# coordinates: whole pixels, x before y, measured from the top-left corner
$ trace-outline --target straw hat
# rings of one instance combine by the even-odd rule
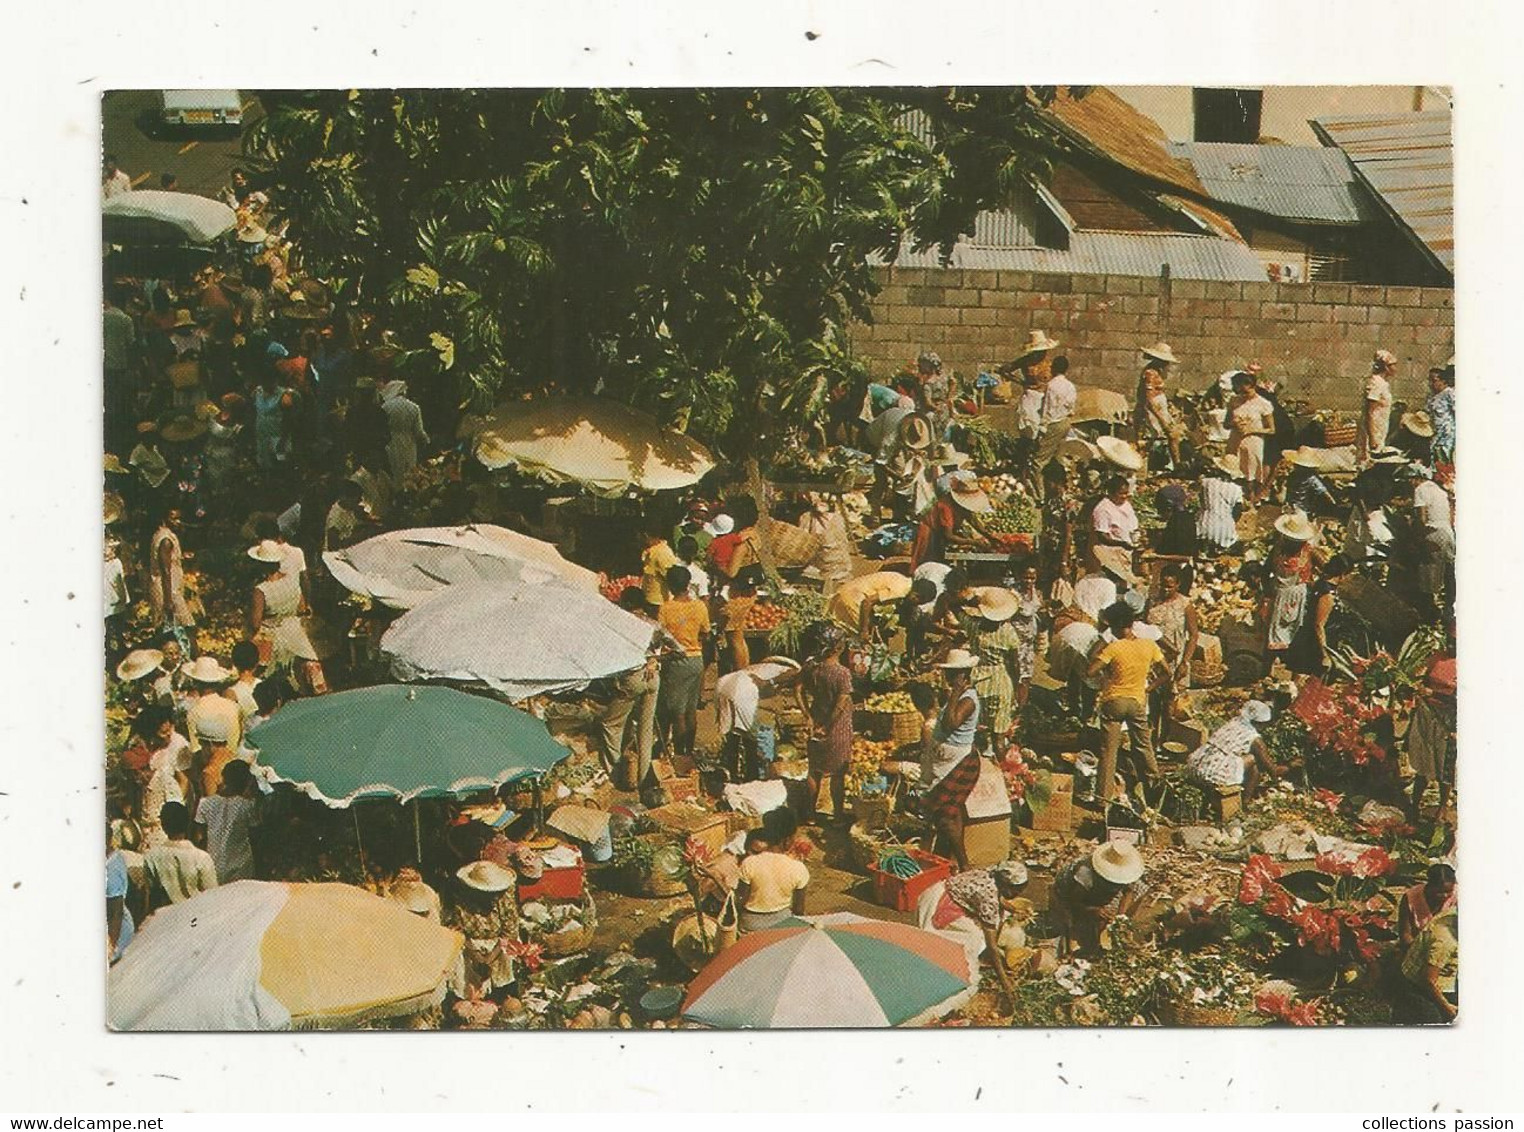
[[[178,416],[161,427],[160,434],[163,439],[172,443],[180,443],[192,440],[204,435],[208,428],[205,420],[190,416]]]
[[[399,882],[392,886],[388,894],[390,899],[399,903],[409,912],[422,917],[430,916],[436,909],[437,895],[432,888],[420,880],[408,880]]]
[[[1314,450],[1306,446],[1302,446],[1285,455],[1285,459],[1297,466],[1307,468],[1318,468],[1321,464]]]
[[[1035,355],[1045,353],[1057,348],[1060,344],[1058,340],[1050,338],[1044,330],[1030,330],[1027,340],[1021,347],[1016,360],[1019,362]]]
[[[1400,419],[1401,426],[1415,436],[1423,438],[1431,438],[1434,433],[1433,425],[1428,413],[1422,410],[1405,412]]]
[[[942,444],[936,461],[938,468],[949,469],[957,469],[967,466],[972,460],[970,455],[957,451],[951,444]]]
[[[1107,461],[1127,471],[1138,471],[1144,467],[1144,458],[1133,445],[1117,437],[1103,435],[1096,439],[1095,444]]]
[[[785,656],[777,655],[773,655],[764,658],[760,661],[755,663],[783,666],[795,672],[802,671],[802,666],[799,661]]]
[[[1317,529],[1305,514],[1298,511],[1278,517],[1274,522],[1274,529],[1283,536],[1296,542],[1308,542],[1317,536]]]
[[[1234,480],[1243,478],[1243,472],[1240,462],[1233,456],[1219,456],[1213,458],[1212,462],[1215,467],[1229,478]]]
[[[467,886],[482,892],[493,893],[506,891],[515,884],[516,878],[513,872],[493,862],[480,860],[459,869],[455,875]]]
[[[923,417],[913,414],[904,418],[900,425],[901,435],[901,442],[904,446],[913,450],[923,450],[930,447],[931,441],[931,434],[929,425]]]
[[[989,867],[988,871],[999,881],[1003,881],[1006,885],[1012,888],[1019,887],[1028,883],[1029,875],[1027,868],[1021,860],[1010,859]]]
[[[1135,638],[1142,640],[1157,641],[1162,639],[1162,629],[1145,621],[1134,621],[1131,630]]]
[[[946,670],[970,670],[978,666],[980,662],[979,657],[962,648],[952,648],[948,653],[945,659],[934,666]]]
[[[214,685],[228,682],[236,678],[236,672],[223,668],[213,656],[203,655],[183,665],[180,670],[182,675],[195,683]]]
[[[187,327],[194,327],[196,324],[196,320],[189,309],[183,308],[176,310],[172,328],[177,329]]]
[[[249,548],[247,553],[250,558],[263,563],[272,564],[283,562],[284,557],[277,543],[270,539],[264,539],[254,546]]]
[[[1389,446],[1373,450],[1370,454],[1370,458],[1373,463],[1380,464],[1396,465],[1408,463],[1408,457],[1400,450]]]
[[[1177,363],[1178,359],[1173,353],[1170,346],[1162,340],[1152,345],[1141,349],[1141,353],[1146,357],[1170,364]]]
[[[988,495],[979,487],[977,481],[969,472],[958,472],[953,475],[949,487],[949,499],[959,506],[972,513],[979,514],[991,512],[993,507]]]
[[[1123,842],[1111,841],[1094,849],[1090,857],[1092,869],[1103,879],[1118,885],[1129,885],[1141,877],[1146,869],[1143,858],[1136,846]]]
[[[264,244],[268,238],[268,234],[264,228],[256,224],[252,224],[238,231],[238,242],[251,245]]]
[[[407,383],[400,379],[395,379],[386,383],[380,390],[380,397],[383,402],[406,395],[407,389]]]
[[[998,624],[1009,620],[1018,612],[1019,604],[1014,594],[1008,589],[998,586],[980,586],[971,588],[979,617]]]
[[[135,681],[159,669],[163,661],[163,654],[159,649],[133,649],[121,660],[115,670],[118,678],[123,681],[130,682]]]

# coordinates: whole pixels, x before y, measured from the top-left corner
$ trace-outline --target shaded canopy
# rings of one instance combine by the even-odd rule
[[[457,528],[424,528],[390,531],[341,550],[325,552],[323,558],[334,578],[351,591],[374,599],[394,609],[409,609],[444,587],[478,582],[538,584],[552,582],[597,593],[598,575],[563,558],[554,545],[493,524]]]
[[[681,1012],[685,1018],[719,1028],[851,1028],[911,1025],[928,1021],[950,1011],[971,995],[977,981],[962,945],[946,936],[904,924],[873,920],[844,912],[815,917],[791,918],[773,928],[749,933],[712,960],[691,984]]]
[[[715,466],[710,451],[685,434],[661,426],[654,418],[618,401],[589,399],[557,399],[538,402],[508,404],[497,409],[475,436],[473,450],[478,460],[491,470],[512,466],[552,483],[575,483],[598,495],[615,496],[633,488],[649,492],[678,489],[694,484]]]
[[[301,699],[286,704],[269,719],[251,729],[246,742],[257,751],[259,766],[330,806],[343,807],[362,797],[393,796],[405,801],[417,797],[452,796],[492,789],[514,779],[548,771],[571,753],[552,739],[542,721],[503,702],[449,688],[387,684]]]
[[[1114,424],[1124,423],[1128,418],[1130,410],[1127,398],[1122,394],[1109,390],[1088,387],[1077,390],[1076,405],[1071,419],[1076,422],[1098,421]]]
[[[410,1014],[439,1003],[458,969],[463,943],[461,935],[410,913],[404,906],[349,885],[334,883],[297,884],[245,880],[218,887],[158,911],[146,921],[107,978],[108,1024],[116,1030],[273,1030],[346,1027],[370,1019]]]
[[[592,680],[625,672],[643,665],[656,630],[652,623],[626,611],[598,594],[554,585],[493,584],[447,587],[393,622],[381,640],[381,652],[390,659],[394,676],[406,680],[445,680],[485,685],[514,699],[583,688]]]
[[[107,242],[119,244],[176,244],[184,242],[207,245],[236,225],[236,214],[232,208],[218,200],[176,191],[135,190],[115,195],[102,204],[103,234]]]

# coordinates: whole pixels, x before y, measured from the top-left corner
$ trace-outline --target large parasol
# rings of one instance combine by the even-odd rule
[[[463,944],[460,934],[414,915],[400,904],[341,883],[292,884],[247,880],[219,887],[158,911],[147,920],[107,977],[107,1023],[115,1030],[156,1031],[277,1030],[352,1026],[367,1020],[411,1014],[440,1003],[457,976]]]
[[[102,204],[103,234],[106,242],[126,245],[191,243],[207,245],[236,226],[236,214],[232,208],[220,201],[188,193],[173,191],[138,190],[117,194]]]
[[[394,609],[409,609],[446,586],[481,582],[542,584],[550,582],[597,593],[598,575],[565,559],[553,545],[503,527],[483,524],[456,528],[420,528],[387,532],[341,550],[325,552],[324,561],[335,578],[350,591],[366,596]]]
[[[657,628],[650,622],[628,612],[598,594],[554,585],[477,584],[447,587],[403,615],[388,628],[381,641],[381,652],[390,659],[393,675],[402,680],[441,680],[484,685],[515,699],[582,688],[593,680],[629,671],[644,664]]]
[[[558,399],[501,406],[475,435],[474,453],[484,466],[494,470],[510,466],[553,483],[574,483],[598,495],[618,496],[633,488],[648,492],[678,489],[693,485],[715,466],[712,455],[701,444],[684,434],[664,427],[648,415],[615,400]]]
[[[709,963],[691,985],[681,1012],[685,1018],[719,1028],[877,1028],[925,1023],[949,1012],[970,997],[978,982],[962,945],[944,936],[904,924],[872,920],[845,912],[804,919],[790,918],[775,928],[749,933]]]
[[[421,797],[456,796],[496,788],[511,780],[545,774],[571,753],[552,738],[542,721],[501,701],[444,687],[389,685],[369,687],[292,701],[249,732],[247,743],[257,750],[259,766],[327,805],[344,808],[359,798],[394,797],[404,801]]]
[[[1088,387],[1077,390],[1075,409],[1070,419],[1076,423],[1099,422],[1111,425],[1122,425],[1129,419],[1130,407],[1127,399],[1122,393],[1098,388]]]

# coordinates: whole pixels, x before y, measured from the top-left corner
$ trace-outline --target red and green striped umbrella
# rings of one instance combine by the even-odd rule
[[[971,972],[963,946],[947,937],[908,925],[841,913],[807,919],[788,919],[776,927],[747,934],[711,962],[692,983],[682,1011],[685,1018],[721,1029],[889,1027],[927,1022],[959,1006],[977,986],[977,972]]]

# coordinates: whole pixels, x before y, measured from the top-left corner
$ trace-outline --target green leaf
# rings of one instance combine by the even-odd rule
[[[426,265],[420,265],[407,270],[405,278],[417,286],[430,290],[437,290],[440,284],[440,277],[437,271]]]
[[[447,370],[453,367],[455,359],[455,343],[447,336],[438,332],[430,333],[429,340],[438,355],[442,367]]]

